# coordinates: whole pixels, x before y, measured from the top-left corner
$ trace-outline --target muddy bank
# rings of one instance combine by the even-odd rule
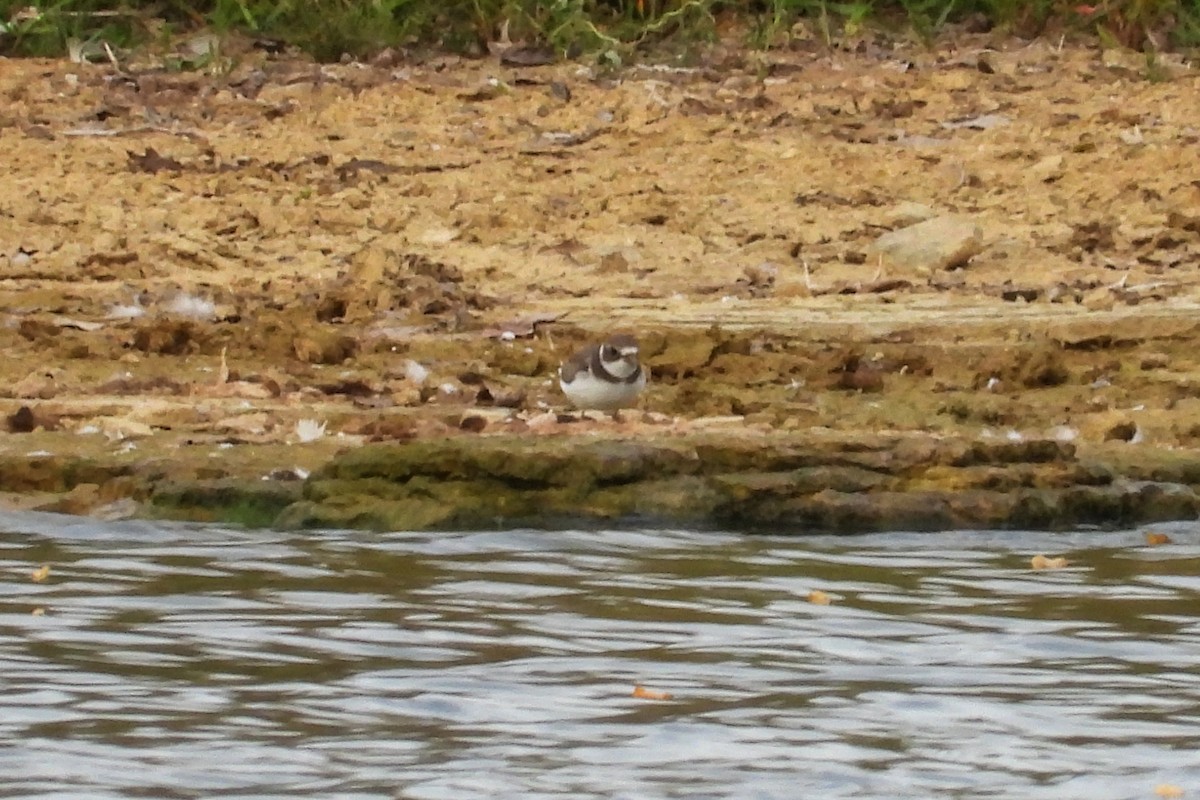
[[[895,43],[847,52],[806,45],[770,53],[728,53],[713,63],[603,73],[574,64],[521,68],[483,60],[324,66],[235,51],[224,73],[199,75],[144,65],[0,61],[0,137],[12,164],[0,196],[0,416],[0,489],[10,504],[107,515],[161,515],[303,525],[436,526],[637,518],[799,529],[1103,523],[1193,515],[1191,457],[1200,443],[1200,155],[1200,80],[1189,64],[1162,62],[1150,77],[1136,55],[979,35],[923,49]],[[565,416],[553,370],[579,344],[615,328],[637,333],[654,379],[638,410],[619,423]],[[588,483],[609,452],[629,452],[634,478]],[[541,483],[537,463],[548,458],[583,477],[567,485]],[[461,464],[451,478],[431,469],[395,476],[415,456]],[[1025,454],[967,465],[952,453],[1006,447]],[[525,473],[496,476],[484,460],[500,450]]]
[[[558,349],[584,340],[590,332],[561,322],[540,322],[533,333],[510,340],[446,335],[410,339],[406,358],[380,352],[380,373],[370,375],[364,354],[314,385],[278,385],[216,365],[199,381],[165,374],[137,386],[141,401],[116,414],[129,396],[8,400],[10,430],[0,452],[0,482],[13,506],[106,516],[149,516],[305,527],[436,528],[530,525],[548,527],[611,522],[719,526],[748,530],[871,530],[897,528],[1112,525],[1196,516],[1200,465],[1195,362],[1198,324],[1187,313],[1087,313],[1038,316],[1036,307],[998,319],[908,309],[833,313],[809,321],[802,334],[785,335],[747,318],[743,326],[647,328],[641,337],[655,378],[642,406],[614,419],[566,412],[552,380]],[[1040,335],[1011,333],[1022,322]]]

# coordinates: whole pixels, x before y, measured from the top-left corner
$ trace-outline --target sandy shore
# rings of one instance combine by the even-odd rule
[[[12,505],[118,516],[156,514],[298,524],[404,524],[404,506],[374,519],[314,511],[319,485],[368,444],[404,448],[492,439],[534,464],[587,443],[631,441],[715,452],[766,439],[813,453],[829,441],[886,452],[899,440],[947,447],[1054,444],[1057,461],[1103,470],[1102,479],[1025,469],[1023,483],[936,469],[939,457],[899,461],[923,489],[883,463],[884,484],[813,486],[792,475],[797,466],[746,460],[732,473],[767,472],[803,497],[836,490],[869,504],[877,491],[1038,491],[1082,485],[1122,486],[1120,497],[1146,493],[1125,480],[1161,483],[1176,500],[1200,484],[1200,186],[1200,76],[1168,62],[1152,82],[1139,55],[979,37],[927,49],[740,53],[701,67],[638,68],[607,75],[574,63],[524,69],[448,58],[430,62],[321,66],[242,51],[220,75],[46,61],[0,61],[0,135],[10,162],[0,196],[0,311],[3,315],[1,486]],[[654,379],[640,410],[619,423],[566,417],[552,372],[573,347],[615,328],[638,334]],[[1195,501],[1126,501],[1128,518],[1195,514]],[[943,249],[891,250],[885,238],[931,220],[953,228],[916,236]],[[654,509],[589,502],[587,492],[569,498],[586,517],[655,516]],[[1104,520],[1103,504],[1073,515],[1068,508],[1031,525]],[[931,525],[1022,522],[1017,515],[937,517]],[[464,517],[411,514],[414,525],[470,524]],[[732,472],[708,461],[689,476],[722,481]],[[531,486],[516,479],[492,487],[518,494]],[[747,514],[763,497],[742,493]]]

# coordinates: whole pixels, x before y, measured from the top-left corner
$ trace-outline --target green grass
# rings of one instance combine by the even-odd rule
[[[0,55],[62,56],[73,42],[103,52],[102,44],[119,49],[169,40],[174,35],[204,29],[285,41],[323,62],[343,57],[368,58],[386,48],[424,48],[480,54],[506,30],[511,40],[548,46],[563,54],[621,61],[649,51],[672,52],[716,37],[718,30],[742,30],[752,46],[767,47],[785,44],[796,22],[803,20],[830,44],[874,24],[894,27],[897,22],[920,37],[932,40],[948,24],[971,17],[1027,35],[1047,30],[1089,32],[1101,41],[1152,51],[1200,45],[1200,0],[281,0],[154,0],[0,0]]]

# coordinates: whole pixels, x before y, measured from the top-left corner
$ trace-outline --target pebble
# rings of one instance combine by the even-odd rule
[[[959,216],[944,215],[881,235],[870,248],[869,259],[874,256],[880,257],[886,265],[920,272],[951,269],[965,265],[971,258],[982,250],[982,230],[978,224]]]

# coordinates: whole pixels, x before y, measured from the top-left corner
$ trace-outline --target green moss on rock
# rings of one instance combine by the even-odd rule
[[[697,525],[716,524],[737,529],[841,532],[981,526],[1058,528],[1080,523],[1116,524],[1194,514],[1200,503],[1186,485],[1113,483],[1113,472],[1094,460],[1081,464],[1072,446],[1052,441],[970,442],[890,435],[815,436],[800,433],[759,436],[713,434],[645,440],[515,436],[465,437],[365,447],[340,456],[313,475],[304,488],[304,500],[289,507],[276,522],[290,526],[343,526],[400,529],[488,528],[511,525],[547,527],[607,524],[623,520]]]
[[[300,499],[301,486],[300,482],[257,481],[229,478],[216,480],[166,481],[154,487],[146,507],[150,515],[176,519],[229,523],[254,527],[263,527],[272,524],[283,510]]]

